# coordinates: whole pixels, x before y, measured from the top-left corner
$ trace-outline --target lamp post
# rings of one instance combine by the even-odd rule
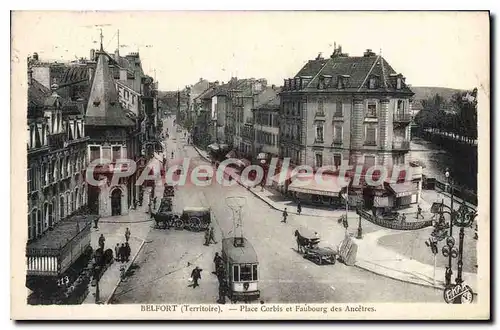
[[[357,239],[361,239],[363,238],[362,233],[362,225],[361,221],[362,219],[361,214],[362,213],[358,212],[359,216],[359,219],[357,233]],[[362,203],[361,199],[358,199],[357,205],[357,209],[361,209],[363,203]]]
[[[451,180],[450,173],[448,167],[445,172],[446,182],[446,191],[448,186],[450,186],[451,201],[450,206],[449,238],[453,238],[453,233],[454,211],[454,205],[453,188],[451,184]],[[452,253],[449,253],[448,258],[448,267],[446,268],[445,279],[445,286],[447,287],[451,285],[451,277],[453,273],[452,270],[452,257],[453,259]],[[444,200],[443,199],[442,204],[441,212],[443,213]],[[447,244],[451,250],[454,244],[454,240],[451,246],[448,245],[448,239]],[[444,250],[443,253],[444,256]]]

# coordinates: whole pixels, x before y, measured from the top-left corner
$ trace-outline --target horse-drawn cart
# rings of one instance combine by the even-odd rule
[[[337,256],[337,252],[336,251],[332,249],[327,247],[323,248],[316,247],[314,248],[305,248],[304,251],[303,257],[314,262],[319,265],[328,264],[335,264]]]
[[[156,222],[156,228],[167,229],[174,227],[175,229],[180,230],[187,229],[191,231],[201,231],[209,228],[211,221],[211,214],[210,209],[199,207],[187,207],[180,213],[173,212],[170,198],[164,198],[157,213],[153,215]]]
[[[318,247],[320,240],[319,236],[317,232],[313,232],[307,228],[301,227],[295,231],[295,235],[297,243],[297,252],[302,253],[304,258],[312,261],[319,265],[330,264],[335,264],[338,252],[328,247]]]

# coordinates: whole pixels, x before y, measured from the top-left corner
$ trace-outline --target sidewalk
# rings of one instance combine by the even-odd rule
[[[99,236],[103,234],[105,238],[105,249],[109,248],[113,250],[113,256],[115,253],[114,249],[117,244],[125,243],[125,238],[124,234],[127,227],[131,230],[131,235],[129,242],[131,249],[131,257],[129,262],[123,263],[114,261],[104,273],[99,282],[99,303],[108,303],[115,291],[121,281],[121,272],[120,268],[124,267],[125,273],[130,267],[146,242],[145,240],[150,230],[153,223],[148,213],[146,213],[150,189],[148,188],[144,194],[144,201],[143,205],[135,210],[130,209],[128,214],[120,216],[116,216],[101,218],[98,225],[98,229],[92,228],[91,237],[91,246],[96,249]],[[89,293],[83,303],[96,304],[95,300],[96,286],[89,286]],[[161,194],[162,187],[156,187],[155,194]]]
[[[434,287],[440,289],[444,289],[445,268],[437,267],[435,276],[436,280],[434,284],[434,266],[426,264],[410,259],[391,250],[383,247],[378,244],[379,239],[385,236],[401,233],[401,231],[387,229],[384,229],[364,235],[363,239],[354,239],[358,246],[358,251],[357,260],[355,266],[393,279],[429,287]],[[477,274],[463,272],[462,279],[474,290],[477,286]],[[452,282],[456,276],[456,270],[454,269]]]
[[[405,231],[392,230],[379,227],[375,231],[364,234],[362,239],[353,239],[358,245],[357,260],[355,266],[389,278],[424,286],[444,289],[444,268],[436,267],[436,280],[434,284],[434,266],[420,262],[402,255],[393,250],[384,247],[379,244],[379,239],[385,236],[397,234]],[[249,187],[238,181],[238,183],[246,188],[254,195],[276,210],[281,211],[286,207],[289,214],[296,214],[296,203],[267,189]],[[424,209],[422,213],[426,219],[431,216],[429,211],[433,202],[444,200],[448,206],[451,200],[441,193],[434,191],[422,190],[420,206]],[[342,210],[331,210],[317,209],[302,206],[302,215],[337,219],[346,212]],[[463,280],[474,290],[477,286],[477,274],[463,272]],[[209,161],[211,160],[206,152],[193,146],[200,156]],[[348,220],[358,219],[360,217],[353,211],[349,211]],[[407,214],[416,214],[416,210],[409,208],[400,212]],[[457,276],[455,270],[452,280]],[[458,202],[453,207],[458,208]]]

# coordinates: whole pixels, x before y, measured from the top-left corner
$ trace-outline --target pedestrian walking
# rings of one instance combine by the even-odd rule
[[[119,261],[120,256],[119,253],[119,251],[120,247],[118,242],[115,247],[115,261]]]
[[[282,220],[281,222],[286,223],[287,217],[288,217],[287,208],[285,208],[282,214],[283,219]]]
[[[125,261],[128,262],[131,254],[131,249],[129,244],[127,243],[125,243]]]
[[[131,232],[129,228],[127,227],[125,231],[125,239],[128,244],[129,239],[131,235]]]
[[[95,217],[94,220],[94,229],[98,229],[98,225],[99,217]]]
[[[215,241],[214,234],[214,228],[212,227],[210,228],[209,237],[209,243],[210,245],[213,241],[214,244],[217,244],[217,241]]]
[[[217,275],[217,273],[223,262],[223,260],[221,256],[220,256],[218,252],[217,253],[216,251],[215,256],[213,261],[215,266],[215,271],[212,273]]]
[[[210,235],[208,227],[205,231],[204,238],[205,238],[205,242],[204,244],[205,246],[209,246],[209,243]]]
[[[422,209],[418,203],[417,208],[417,213],[416,218],[417,220],[420,216],[423,219],[424,218],[422,214]]]
[[[156,209],[157,199],[157,197],[154,197],[153,202],[153,209]]]
[[[401,222],[403,225],[406,221],[406,215],[404,214],[402,214],[401,218]]]
[[[171,155],[171,159],[175,158],[174,157],[174,153],[172,150]]]
[[[103,234],[102,234],[101,234],[98,241],[99,246],[104,252],[105,238]]]
[[[302,210],[300,199],[297,204],[297,211],[298,215],[300,215]]]
[[[217,301],[217,303],[224,304],[226,303],[226,298],[225,300],[227,289],[227,284],[225,280],[223,278],[222,281],[219,282],[219,297]]]
[[[198,282],[201,278],[201,273],[202,269],[200,269],[197,265],[193,270],[191,274],[191,278],[193,282],[192,287],[193,288],[197,288],[195,287],[199,286]]]
[[[151,216],[152,214],[152,206],[150,201],[148,204],[148,209],[147,214],[148,212]]]

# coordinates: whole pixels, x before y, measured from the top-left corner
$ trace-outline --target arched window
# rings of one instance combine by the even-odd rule
[[[78,189],[80,188],[75,188],[75,197],[74,197],[76,209],[79,209],[81,205],[81,195],[80,197],[81,191]]]
[[[35,238],[36,236],[36,218],[37,214],[36,209],[35,209],[31,211],[31,212],[28,216],[28,239],[31,240]]]
[[[67,192],[66,195],[66,207],[67,205],[66,213],[68,217],[71,213],[72,212],[71,207],[71,197],[69,192]]]
[[[62,195],[60,196],[59,209],[59,220],[62,220],[65,216],[66,215],[65,208],[65,200],[64,195]]]
[[[72,204],[71,209],[72,209],[71,212],[74,212],[77,208],[76,203],[77,205],[76,200],[76,195],[74,190],[72,193],[71,191],[71,206]]]

